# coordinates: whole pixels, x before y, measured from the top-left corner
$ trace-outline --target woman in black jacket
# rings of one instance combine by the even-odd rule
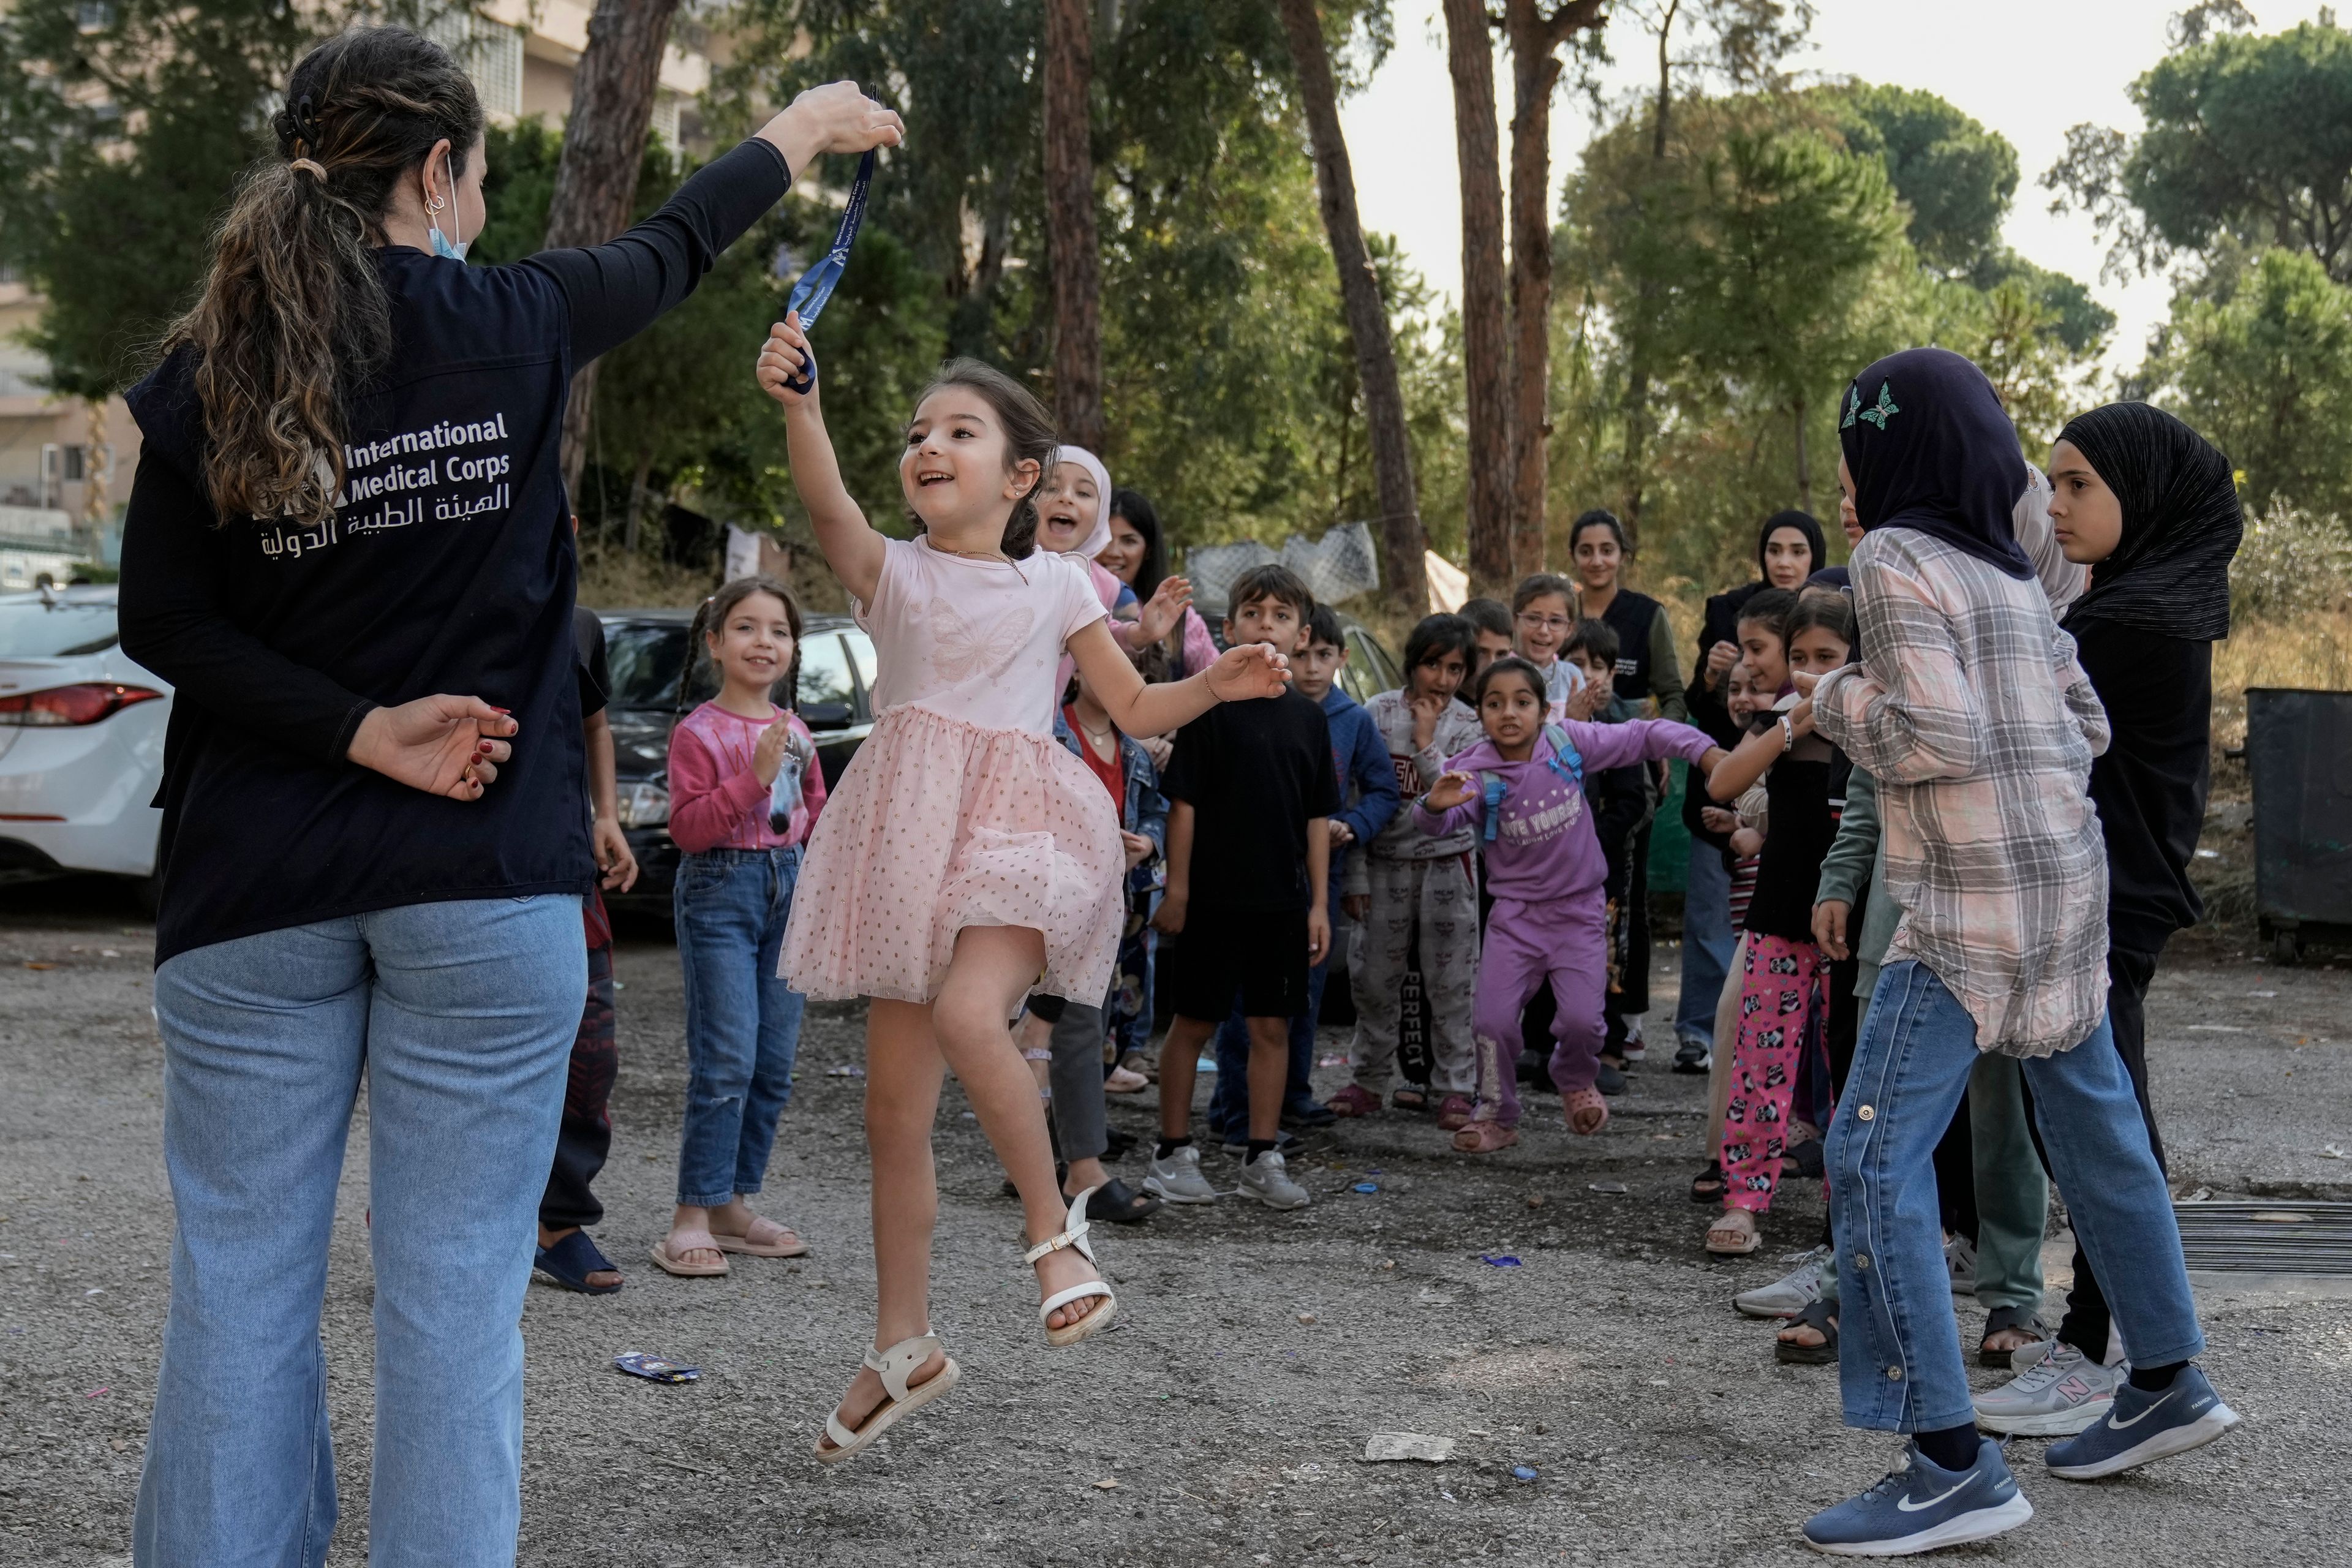
[[[664,209],[611,244],[477,269],[461,259],[483,223],[482,110],[467,77],[439,47],[395,27],[344,32],[296,66],[274,123],[278,148],[247,174],[224,221],[201,299],[170,335],[165,361],[128,395],[145,440],[126,518],[121,604],[124,650],[176,687],[164,763],[155,1007],[165,1047],[164,1152],[176,1209],[172,1298],[134,1535],[141,1565],[324,1561],[336,1506],[319,1325],[339,1180],[355,1094],[366,1083],[377,1370],[369,1547],[373,1562],[482,1567],[512,1563],[519,1517],[522,1299],[586,981],[581,902],[593,878],[572,626],[576,566],[558,450],[571,374],[673,307],[814,155],[897,141],[898,121],[846,83],[814,90],[688,182]]]
[[[2108,717],[2112,740],[2092,766],[2089,785],[2108,851],[2108,1007],[2115,1045],[2130,1076],[2158,1163],[2166,1158],[2147,1093],[2145,1001],[2161,952],[2171,934],[2202,919],[2202,904],[2187,871],[2202,826],[2210,779],[2211,645],[2229,630],[2228,567],[2242,535],[2242,512],[2230,460],[2183,422],[2144,403],[2117,403],[2080,415],[2063,428],[2051,456],[2049,518],[2066,560],[2093,566],[2088,586],[2067,610],[2062,624]],[[2109,1351],[2110,1309],[2088,1258],[2077,1246],[2074,1285],[2053,1352],[2067,1363],[2044,1369],[2043,1377],[2074,1369],[2095,1383]]]

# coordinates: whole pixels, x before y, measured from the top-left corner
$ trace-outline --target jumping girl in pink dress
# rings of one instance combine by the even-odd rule
[[[868,997],[867,1119],[879,1312],[873,1349],[814,1451],[828,1464],[866,1447],[906,1413],[951,1390],[959,1376],[928,1320],[929,1251],[938,1205],[930,1140],[944,1069],[952,1068],[1022,1199],[1049,1344],[1074,1344],[1108,1323],[1117,1303],[1093,1267],[1083,1193],[1065,1210],[1038,1094],[1007,1026],[1030,992],[1093,1003],[1107,991],[1122,926],[1123,847],[1118,820],[1100,783],[1051,735],[1055,668],[1066,649],[1122,731],[1165,733],[1223,700],[1276,696],[1287,679],[1286,659],[1264,644],[1237,647],[1187,681],[1146,687],[1104,623],[1106,612],[1079,563],[1034,550],[1034,495],[1057,445],[1047,413],[1010,377],[969,359],[950,363],[921,397],[908,427],[899,478],[920,535],[908,542],[875,532],[845,489],[820,413],[817,388],[802,395],[786,384],[810,360],[797,315],[772,330],[756,377],[783,407],[793,476],[823,551],[878,648],[877,722],[832,795],[811,842],[782,957],[784,976],[811,1000]]]

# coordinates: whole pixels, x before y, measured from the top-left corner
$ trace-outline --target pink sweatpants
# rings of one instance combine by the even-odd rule
[[[1814,943],[1748,932],[1731,1078],[1724,1119],[1720,1159],[1726,1177],[1724,1205],[1759,1213],[1768,1210],[1780,1176],[1799,1058],[1810,1033],[1826,1027],[1828,963]]]
[[[1535,904],[1498,899],[1492,907],[1482,952],[1471,1028],[1478,1064],[1475,1119],[1515,1127],[1520,1113],[1516,1087],[1517,1060],[1524,1045],[1520,1017],[1527,1003],[1549,977],[1556,1002],[1550,1075],[1562,1094],[1592,1087],[1605,1035],[1602,1010],[1607,974],[1605,902],[1597,890],[1589,897]]]

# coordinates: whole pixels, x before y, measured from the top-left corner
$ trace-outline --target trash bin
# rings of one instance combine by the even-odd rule
[[[2278,962],[2298,962],[2305,941],[2352,942],[2352,692],[2252,688],[2246,693],[2248,721],[2246,753],[2252,783],[2256,902],[2261,931]]]

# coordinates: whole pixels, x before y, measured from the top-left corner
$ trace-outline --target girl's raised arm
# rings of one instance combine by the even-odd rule
[[[1290,679],[1286,658],[1264,643],[1240,646],[1230,649],[1205,671],[1179,682],[1147,685],[1112,637],[1106,621],[1097,619],[1068,638],[1067,648],[1119,731],[1130,735],[1159,734],[1180,728],[1218,702],[1278,696]]]
[[[885,558],[885,537],[872,529],[844,485],[836,458],[823,424],[815,383],[803,394],[787,384],[809,362],[808,344],[796,312],[773,326],[760,355],[755,373],[761,388],[783,406],[792,476],[827,563],[848,593],[861,604],[871,604]]]

